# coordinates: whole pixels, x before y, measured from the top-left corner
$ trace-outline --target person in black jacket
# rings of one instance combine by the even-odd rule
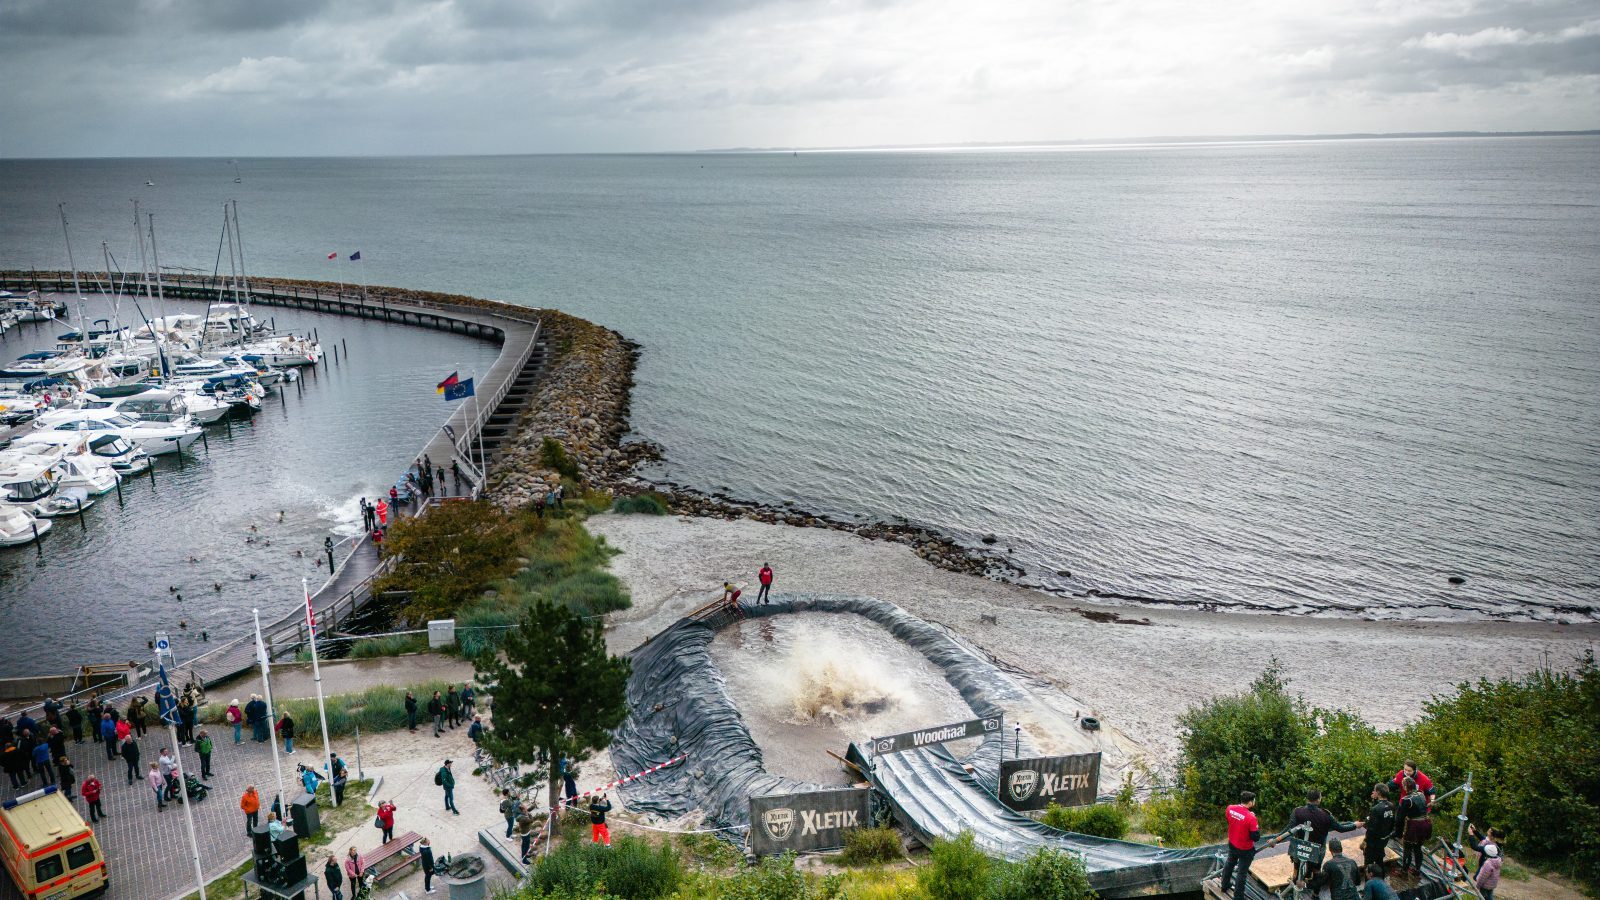
[[[1312,889],[1314,896],[1318,895],[1322,887],[1328,887],[1330,900],[1357,900],[1359,886],[1363,878],[1361,870],[1357,863],[1342,853],[1343,848],[1341,840],[1334,838],[1327,843],[1330,856],[1322,865],[1320,871],[1313,880]]]
[[[1308,826],[1304,839],[1317,844],[1325,844],[1330,831],[1349,832],[1359,826],[1353,822],[1338,822],[1325,810],[1320,806],[1321,797],[1320,790],[1312,789],[1307,792],[1307,803],[1293,811],[1288,827],[1271,841],[1271,846],[1279,843],[1303,826]]]
[[[424,884],[425,888],[424,893],[434,893],[435,891],[430,885],[435,872],[435,862],[430,840],[426,837],[422,837],[418,851],[425,880]]]
[[[461,712],[461,705],[460,696],[455,686],[451,685],[446,695],[446,708],[450,728],[454,729],[460,724]]]
[[[404,704],[408,722],[408,727],[409,731],[413,732],[417,731],[417,723],[418,703],[412,691],[407,691],[405,697]]]
[[[330,890],[331,900],[343,900],[342,889],[344,881],[344,876],[340,866],[335,858],[331,855],[327,857],[324,869],[324,879]]]
[[[433,720],[434,737],[439,738],[443,725],[444,705],[439,691],[435,691],[427,706],[427,712]]]
[[[1419,875],[1423,859],[1423,847],[1432,836],[1432,825],[1428,807],[1428,798],[1424,791],[1418,789],[1414,779],[1408,777],[1403,780],[1404,793],[1397,810],[1397,827],[1402,843],[1401,865],[1413,875]]]
[[[135,740],[130,737],[121,743],[120,752],[126,764],[128,783],[130,785],[134,784],[135,780],[144,777],[139,770],[141,752],[139,746]]]
[[[1380,782],[1374,785],[1370,795],[1373,802],[1364,821],[1365,833],[1363,852],[1363,865],[1383,864],[1388,840],[1395,834],[1396,812],[1394,804],[1389,800],[1390,792],[1388,784]]]
[[[611,840],[606,821],[606,813],[612,809],[612,805],[603,792],[590,800],[589,810],[591,818],[591,832],[592,842],[597,843],[603,842],[606,847],[611,847]]]

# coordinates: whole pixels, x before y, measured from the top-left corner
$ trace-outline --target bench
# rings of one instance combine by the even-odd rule
[[[359,856],[361,871],[372,872],[377,883],[381,884],[400,871],[420,863],[420,857],[413,847],[422,839],[420,834],[413,832],[408,832],[373,850]]]

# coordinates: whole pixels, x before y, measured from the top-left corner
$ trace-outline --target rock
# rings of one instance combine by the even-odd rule
[[[993,534],[987,534],[981,539],[983,544],[990,545],[997,543],[998,538]]]
[[[1056,571],[1056,575],[1063,578],[1072,578],[1072,573],[1068,570],[1063,570],[1065,569]]]

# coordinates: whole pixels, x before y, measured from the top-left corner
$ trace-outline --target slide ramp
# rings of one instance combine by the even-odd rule
[[[1219,846],[1188,849],[1172,849],[1060,831],[1002,806],[996,795],[1002,740],[990,738],[963,760],[958,760],[943,745],[881,756],[871,762],[875,785],[899,818],[924,843],[953,838],[965,830],[972,833],[976,845],[990,855],[1018,861],[1042,848],[1070,851],[1082,857],[1094,888],[1104,898],[1196,891],[1221,850]],[[861,747],[852,745],[851,759],[862,759]],[[975,773],[990,773],[986,780]]]

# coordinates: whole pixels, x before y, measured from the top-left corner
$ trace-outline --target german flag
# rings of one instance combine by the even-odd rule
[[[452,372],[449,376],[438,384],[435,391],[440,394],[445,394],[447,389],[459,383],[458,372]]]

